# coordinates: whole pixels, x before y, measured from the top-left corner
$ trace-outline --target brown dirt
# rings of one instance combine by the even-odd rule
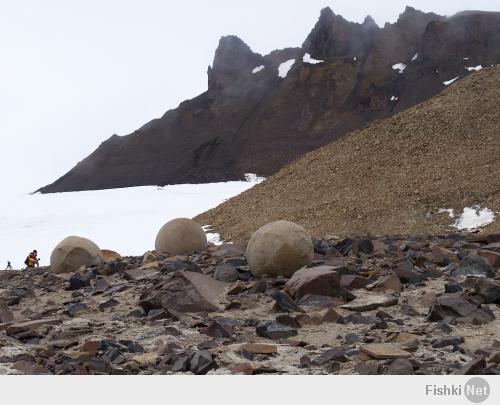
[[[452,208],[457,212],[476,204],[496,211],[496,221],[484,229],[488,231],[500,231],[498,216],[500,209],[500,67],[485,69],[451,85],[434,98],[382,121],[376,122],[339,140],[308,154],[287,166],[264,182],[196,218],[200,223],[212,225],[225,240],[245,240],[259,227],[270,221],[284,219],[300,223],[314,236],[360,234],[383,234],[436,233],[450,231],[453,220],[445,213],[438,213],[439,208]]]

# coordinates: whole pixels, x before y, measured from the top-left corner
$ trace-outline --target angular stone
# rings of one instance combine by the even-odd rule
[[[151,269],[142,270],[136,269],[132,269],[130,270],[126,270],[124,273],[125,277],[130,280],[137,281],[138,281],[151,278],[160,273],[159,272],[159,271]]]
[[[476,281],[475,290],[476,294],[483,298],[485,304],[494,303],[500,303],[500,284],[497,283],[489,279],[481,278]]]
[[[46,318],[44,319],[36,320],[17,323],[10,325],[7,329],[6,333],[10,336],[29,331],[35,330],[42,326],[47,325],[54,325],[62,323],[62,320],[59,318]]]
[[[464,343],[465,339],[463,337],[459,336],[450,336],[442,339],[434,339],[431,343],[433,348],[440,348],[449,346],[453,346],[456,347],[463,343]]]
[[[482,374],[482,370],[486,367],[486,361],[484,356],[478,356],[472,360],[455,372],[452,374],[459,375],[477,375]]]
[[[253,354],[274,354],[278,353],[278,349],[276,345],[272,344],[260,343],[245,343],[240,346],[239,350],[244,350],[249,352]]]
[[[215,271],[214,275],[214,279],[215,279],[222,282],[235,282],[237,281],[239,277],[239,273],[236,268],[236,267],[230,264],[226,263],[220,263],[222,264],[218,265]]]
[[[373,344],[362,345],[360,348],[361,351],[376,359],[385,359],[408,358],[412,354],[399,348],[394,345],[389,343],[371,343]]]
[[[449,322],[454,319],[460,319],[464,321],[472,322],[478,324],[486,323],[494,319],[494,316],[489,309],[480,306],[467,300],[463,297],[456,294],[445,294],[442,296],[437,298],[435,303],[431,307],[427,319],[430,321],[441,321]]]
[[[289,337],[297,335],[297,330],[291,328],[285,325],[280,324],[276,322],[269,321],[264,323],[259,324],[256,328],[257,335],[263,337],[274,340],[285,339]]]
[[[394,375],[413,375],[414,373],[414,369],[412,364],[408,359],[404,358],[400,358],[396,359],[389,365],[387,370],[387,374]]]
[[[303,312],[300,308],[292,299],[289,295],[285,293],[278,290],[273,290],[270,294],[274,300],[278,309],[283,312]]]
[[[108,309],[119,305],[119,301],[113,298],[111,298],[106,301],[103,302],[98,305],[100,310],[103,311],[106,309]]]
[[[96,277],[95,273],[93,271],[89,271],[81,274],[76,274],[72,275],[69,279],[69,290],[76,290],[89,286],[92,279]]]
[[[64,312],[65,313],[72,317],[76,317],[82,314],[90,311],[90,309],[86,304],[78,302],[78,303],[71,304]]]
[[[482,257],[486,259],[489,265],[496,268],[500,268],[500,252],[498,252],[490,250],[478,250],[477,255]]]
[[[14,316],[12,312],[8,306],[2,303],[0,303],[0,324],[2,323],[6,323],[10,322],[14,320]]]
[[[312,364],[321,366],[334,361],[340,362],[344,362],[348,361],[348,360],[345,354],[346,350],[343,346],[337,346],[339,347],[334,347],[328,350],[319,356],[312,360]]]
[[[373,310],[382,307],[387,307],[395,305],[398,303],[398,298],[390,296],[371,293],[369,293],[364,296],[359,297],[347,304],[341,306],[342,308],[347,309],[353,311],[361,312]]]
[[[285,291],[297,300],[309,294],[320,295],[334,297],[339,297],[345,300],[352,299],[354,296],[340,285],[340,277],[339,268],[328,266],[319,266],[321,267],[309,268],[304,268],[295,272],[285,285]]]
[[[406,283],[413,284],[417,284],[423,281],[423,276],[420,272],[416,270],[411,261],[407,259],[403,261],[398,264],[396,269],[394,269],[395,274],[400,278],[401,282]]]
[[[145,310],[163,308],[168,311],[170,309],[181,312],[210,312],[219,311],[221,307],[219,302],[225,292],[227,284],[218,281],[209,276],[197,273],[180,271],[175,273],[166,281],[142,293],[140,304]]]
[[[205,350],[197,351],[192,357],[189,363],[190,371],[197,375],[204,375],[209,371],[217,366],[217,365],[213,359],[211,353]]]
[[[492,267],[490,266],[485,258],[473,254],[469,254],[463,259],[461,263],[452,270],[452,277],[461,279],[469,276],[488,277],[492,277],[494,273]]]
[[[371,282],[371,280],[365,277],[354,275],[342,275],[340,281],[340,285],[344,288],[349,289],[347,290],[357,289],[361,289],[367,287]]]
[[[384,276],[371,285],[367,286],[367,289],[379,292],[384,292],[382,291],[390,290],[396,292],[401,292],[403,287],[399,277],[395,273],[390,275]]]

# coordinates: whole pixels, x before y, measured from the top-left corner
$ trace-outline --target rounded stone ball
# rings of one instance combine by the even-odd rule
[[[201,225],[191,219],[185,218],[177,218],[166,223],[158,232],[155,243],[155,248],[158,253],[167,253],[173,255],[178,255],[196,252],[200,252],[206,249],[207,245],[207,237]]]
[[[50,271],[54,273],[64,273],[75,272],[82,266],[97,265],[103,263],[104,259],[101,250],[95,243],[88,239],[77,236],[69,236],[60,242],[54,249],[50,258]]]
[[[289,277],[297,270],[312,263],[314,253],[313,246],[310,235],[300,226],[292,222],[281,220],[274,222],[268,223],[256,231],[251,237],[247,246],[246,257],[252,273],[256,276],[270,275],[275,276],[279,275]]]

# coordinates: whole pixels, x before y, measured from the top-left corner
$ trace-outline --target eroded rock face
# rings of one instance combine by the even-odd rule
[[[76,236],[70,236],[61,241],[54,249],[50,258],[50,268],[52,273],[64,273],[75,272],[82,266],[97,265],[103,263],[103,257],[100,249],[95,243],[88,239]]]
[[[280,275],[288,277],[300,268],[311,264],[314,255],[313,246],[311,239],[307,232],[300,226],[288,221],[277,221],[268,224],[256,231],[251,237],[246,250],[246,255],[250,269],[255,276],[272,275]]]
[[[155,243],[155,248],[157,252],[166,253],[177,255],[203,251],[207,245],[207,240],[206,235],[202,227],[196,222],[187,218],[177,218],[166,223],[160,230],[157,235]]]

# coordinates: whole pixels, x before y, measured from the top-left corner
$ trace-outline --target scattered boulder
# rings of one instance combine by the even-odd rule
[[[76,236],[70,236],[61,241],[54,249],[50,258],[50,270],[54,273],[68,273],[77,271],[82,266],[98,265],[103,263],[103,259],[101,251],[95,243],[88,239]]]
[[[263,226],[253,234],[249,241],[247,246],[246,255],[250,269],[255,276],[271,275],[275,276],[280,275],[289,277],[301,267],[310,265],[314,257],[313,245],[310,237],[306,231],[300,226],[294,223],[287,221],[276,221]]]
[[[495,318],[494,315],[487,306],[483,306],[458,294],[445,294],[437,298],[435,303],[430,308],[428,316],[428,321],[443,321],[447,323],[458,321],[463,322],[470,322],[476,324],[481,324],[489,322]]]
[[[453,277],[461,280],[469,276],[486,277],[492,277],[494,274],[492,267],[488,264],[487,260],[483,257],[472,254],[468,254],[462,261],[459,265],[455,265],[451,269],[451,273]]]
[[[309,294],[333,297],[339,297],[346,301],[355,298],[352,294],[340,285],[340,277],[339,268],[331,266],[321,266],[313,268],[304,268],[295,272],[285,286],[285,290],[294,298],[298,300]]]
[[[490,279],[484,278],[479,278],[475,285],[475,293],[482,298],[483,302],[487,304],[493,303],[500,304],[500,284],[497,283]]]
[[[245,343],[240,346],[239,350],[244,350],[253,354],[264,354],[268,355],[272,354],[276,354],[278,353],[278,349],[276,345],[272,344],[262,343]]]
[[[284,312],[302,312],[301,308],[299,307],[287,293],[277,290],[273,290],[270,294],[276,304],[277,310]]]
[[[221,310],[220,303],[220,298],[225,292],[226,288],[226,284],[213,279],[212,277],[193,272],[183,271],[172,273],[168,280],[145,291],[141,294],[140,305],[146,310],[162,308],[168,311],[173,310],[181,312],[212,312]]]
[[[157,235],[155,243],[155,248],[157,252],[166,253],[174,255],[186,254],[196,252],[200,252],[206,249],[207,243],[206,235],[201,225],[191,219],[185,218],[177,218],[166,223],[160,230]]]

